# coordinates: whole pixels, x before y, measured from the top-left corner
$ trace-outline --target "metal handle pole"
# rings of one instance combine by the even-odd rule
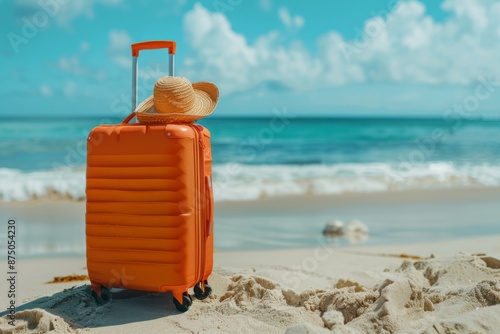
[[[138,57],[134,56],[132,58],[133,61],[132,66],[132,107],[131,105],[132,110],[130,111],[134,112],[137,106],[137,100],[138,96],[137,95],[138,77],[137,72],[138,74]]]
[[[169,74],[170,76],[174,76],[174,58],[175,54],[169,54]]]

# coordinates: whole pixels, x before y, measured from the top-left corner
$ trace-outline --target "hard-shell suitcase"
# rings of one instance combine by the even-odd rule
[[[121,288],[159,292],[172,291],[177,310],[187,311],[192,301],[187,289],[194,287],[195,296],[200,299],[206,298],[212,291],[207,281],[213,266],[213,210],[210,134],[206,128],[195,124],[168,124],[148,125],[127,123],[133,118],[133,113],[119,125],[101,125],[93,129],[89,135],[87,148],[86,223],[87,266],[93,295],[99,303],[106,302],[111,296],[109,288]],[[169,48],[170,60],[170,74],[173,75],[173,60],[175,52],[175,42],[168,41],[139,43],[132,45],[133,65],[133,106],[135,110],[137,89],[137,59],[140,49]]]

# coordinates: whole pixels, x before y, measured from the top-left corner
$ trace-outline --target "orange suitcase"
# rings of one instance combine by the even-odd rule
[[[193,302],[187,290],[193,287],[195,296],[200,299],[205,298],[212,292],[207,280],[212,271],[213,263],[213,210],[210,132],[199,124],[166,124],[156,125],[128,124],[135,114],[131,115],[119,125],[102,125],[93,129],[89,135],[87,151],[86,216],[86,243],[87,266],[93,295],[99,303],[106,303],[111,297],[110,288],[123,288],[159,292],[172,291],[174,304],[179,311],[185,312]],[[137,68],[137,54],[134,58],[133,93],[133,108],[136,102]],[[173,56],[175,49],[175,42],[166,42],[170,52],[170,74],[173,75]],[[147,48],[157,48],[141,42]]]

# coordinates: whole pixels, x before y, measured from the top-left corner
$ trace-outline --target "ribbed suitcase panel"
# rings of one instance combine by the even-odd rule
[[[183,200],[183,196],[177,191],[145,190],[132,191],[118,190],[94,189],[88,189],[86,195],[92,198],[92,202],[119,202],[117,201],[126,202],[169,202],[178,203]]]
[[[144,249],[135,249],[131,250],[120,248],[112,249],[114,248],[108,248],[104,249],[94,249],[95,253],[88,256],[88,261],[103,262],[128,263],[143,263],[166,264],[181,264],[189,254],[186,252],[180,252],[179,250],[169,251],[160,251]],[[168,282],[168,277],[165,277],[165,282]]]
[[[193,210],[187,205],[179,203],[165,202],[96,202],[90,201],[87,205],[87,212],[92,213],[113,213],[138,216],[157,215],[175,216],[189,213]]]
[[[181,180],[177,179],[148,179],[144,178],[140,179],[130,179],[125,182],[121,179],[110,178],[104,179],[91,179],[87,178],[87,191],[92,190],[108,190],[143,191],[178,191],[185,186]]]
[[[178,228],[182,225],[186,224],[190,221],[191,217],[190,215],[175,215],[171,216],[163,215],[141,215],[139,220],[137,216],[121,214],[97,213],[87,213],[86,216],[87,226],[93,225],[121,226],[128,227],[126,226],[136,227],[130,230],[135,232],[139,228],[157,227],[174,228]]]
[[[163,238],[160,236],[157,238],[148,238],[147,243],[143,243],[145,238],[130,237],[132,238],[104,237],[99,237],[93,236],[89,241],[88,246],[95,250],[126,250],[149,251],[159,251],[174,252],[183,247],[178,238]],[[168,239],[168,243],[164,241]]]
[[[169,240],[178,240],[182,235],[186,233],[184,226],[172,228],[166,227],[140,227],[140,232],[137,226],[109,225],[101,225],[87,224],[86,236],[91,237],[114,238],[158,239]]]
[[[184,172],[175,166],[147,167],[113,167],[93,167],[88,169],[87,173],[87,177],[91,179],[115,179],[122,180],[147,178],[148,179],[174,179],[179,178],[182,174]]]
[[[139,154],[135,155],[131,154],[126,155],[120,154],[108,154],[104,155],[94,154],[88,157],[88,164],[94,167],[138,167],[171,166],[171,162],[182,156],[182,147],[172,145],[174,146],[168,149],[173,153],[157,154]]]
[[[178,286],[194,284],[197,254],[195,198],[195,180],[197,173],[194,161],[195,153],[194,131],[191,127],[182,125],[152,126],[134,125],[112,127],[102,126],[93,130],[90,137],[100,144],[89,145],[87,165],[87,205],[86,224],[88,269],[91,280],[109,286],[156,291],[160,291],[167,286]]]

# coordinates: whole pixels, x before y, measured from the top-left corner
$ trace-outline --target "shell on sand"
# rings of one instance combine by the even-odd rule
[[[329,222],[328,222],[323,230],[323,235],[324,235],[328,237],[339,237],[343,235],[343,231],[344,223],[341,221],[337,220],[333,220]]]
[[[352,233],[359,234],[368,234],[368,228],[365,224],[358,220],[350,220],[343,228],[343,232],[346,234]]]
[[[350,244],[355,244],[363,242],[368,239],[368,227],[363,223],[358,220],[350,220],[343,228],[344,237],[348,240]]]
[[[341,221],[337,220],[333,220],[328,222],[323,230],[323,235],[327,237],[344,237],[352,244],[359,243],[365,241],[368,237],[368,228],[365,224],[358,220],[352,220],[345,224]]]

